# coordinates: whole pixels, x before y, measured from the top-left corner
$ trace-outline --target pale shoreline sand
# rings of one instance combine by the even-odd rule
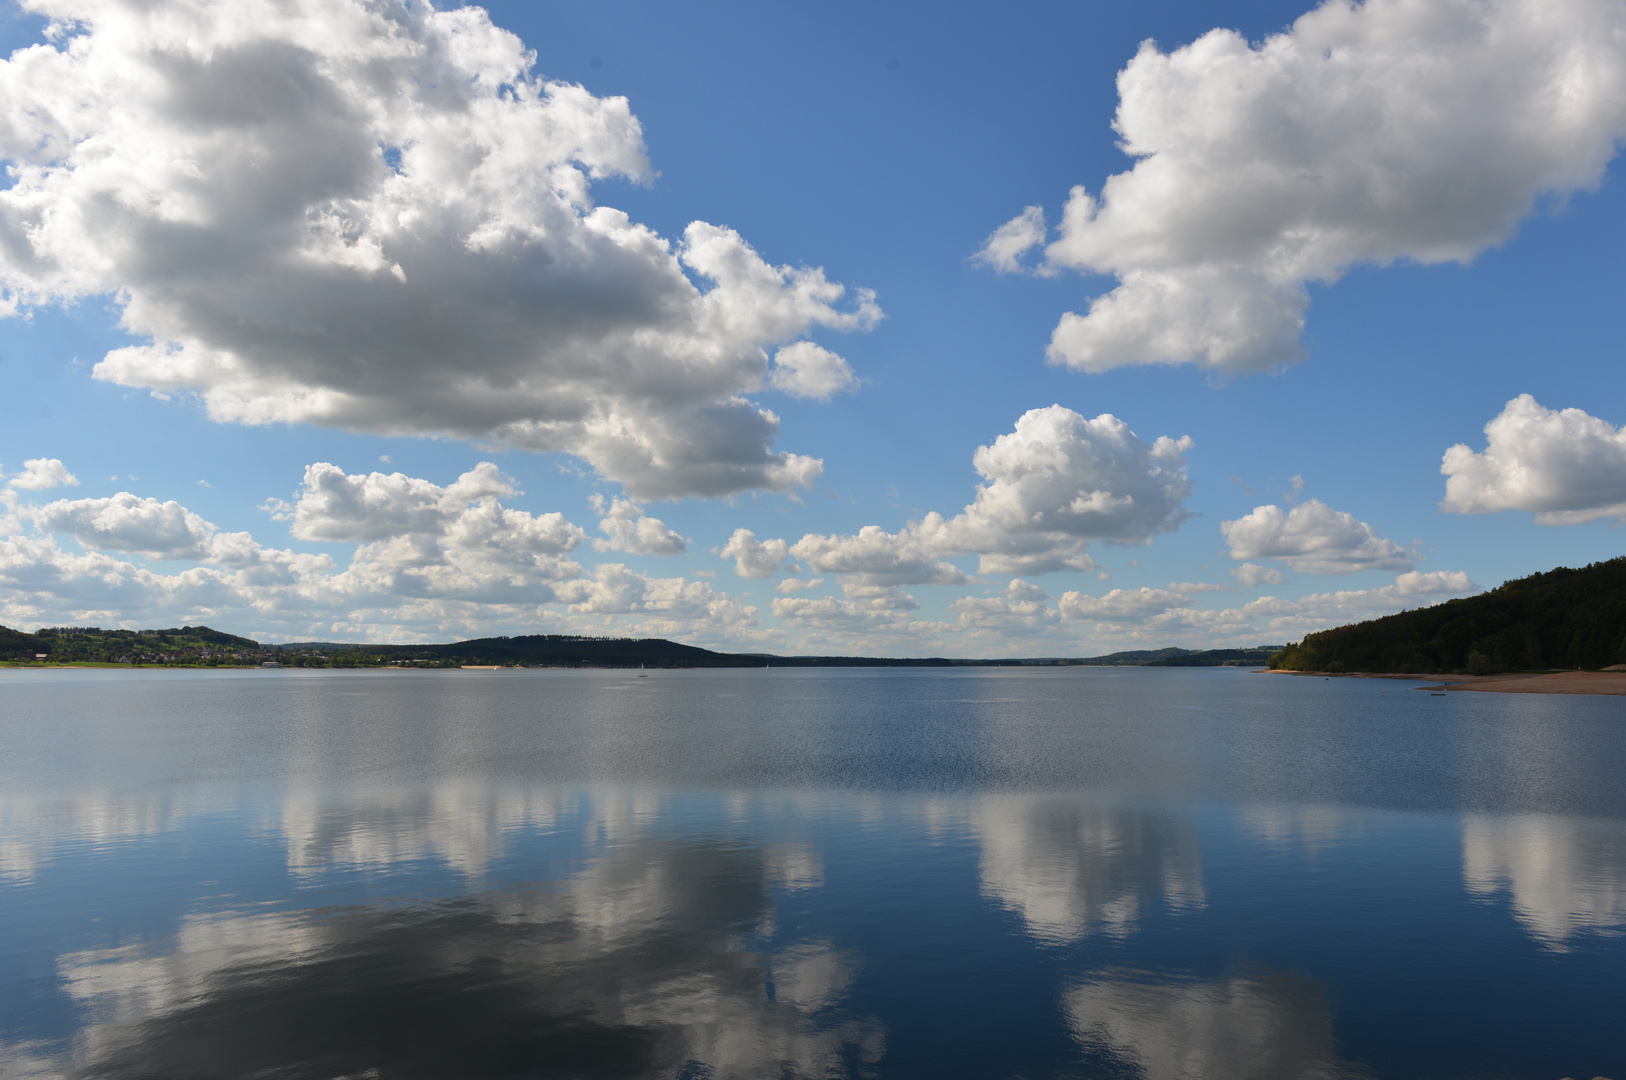
[[[1474,691],[1504,693],[1608,695],[1626,695],[1626,670],[1582,671],[1560,671],[1542,674],[1512,673],[1479,676],[1465,675],[1390,674],[1306,672],[1261,669],[1258,673],[1345,678],[1382,678],[1424,682],[1430,684],[1427,689],[1438,691]]]

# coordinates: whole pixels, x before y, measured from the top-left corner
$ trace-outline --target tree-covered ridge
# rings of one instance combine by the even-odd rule
[[[935,658],[906,659],[814,656],[794,657],[723,653],[666,640],[548,635],[485,638],[444,644],[347,644],[306,642],[287,645],[270,645],[207,628],[190,626],[163,630],[111,630],[89,627],[44,628],[32,635],[0,626],[0,660],[32,661],[37,654],[47,654],[49,663],[97,663],[194,666],[257,666],[269,660],[287,667],[359,668],[364,667],[403,667],[518,666],[696,668],[781,666],[941,666],[983,663]],[[1022,661],[991,661],[996,664]]]
[[[186,626],[163,629],[135,630],[70,627],[43,628],[33,635],[17,635],[30,638],[36,646],[26,656],[45,652],[53,663],[90,662],[143,664],[224,665],[258,664],[271,656],[271,648],[257,641],[200,626]]]
[[[334,668],[504,666],[651,668],[943,666],[1188,666],[1257,665],[1265,663],[1274,647],[1196,651],[1178,648],[1130,651],[1092,658],[963,659],[842,656],[789,656],[723,653],[667,640],[559,635],[528,635],[426,644],[350,644],[313,641],[270,645],[203,627],[190,626],[163,630],[107,630],[89,627],[46,628],[33,635],[0,627],[0,660],[32,661],[37,654],[47,654],[50,663],[101,663],[194,666],[256,666],[269,660],[286,667]]]
[[[1163,667],[1194,667],[1239,666],[1254,667],[1267,664],[1270,658],[1281,650],[1274,646],[1259,646],[1246,648],[1205,650],[1149,661],[1144,666]]]
[[[33,659],[35,655],[45,651],[43,644],[36,635],[30,634],[0,626],[0,659]]]
[[[1598,669],[1626,661],[1626,556],[1576,569],[1561,568],[1510,581],[1484,594],[1311,634],[1270,658],[1271,668],[1305,671],[1398,673],[1463,672],[1481,674],[1519,670]]]

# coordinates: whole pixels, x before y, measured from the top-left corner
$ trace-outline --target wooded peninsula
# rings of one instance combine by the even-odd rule
[[[1576,569],[1560,568],[1509,581],[1489,592],[1312,634],[1270,658],[1271,669],[1336,673],[1496,674],[1504,672],[1566,669],[1600,670],[1626,661],[1626,556]]]

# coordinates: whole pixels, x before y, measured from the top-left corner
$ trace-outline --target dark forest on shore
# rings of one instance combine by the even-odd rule
[[[1270,658],[1271,668],[1338,673],[1465,673],[1479,675],[1513,671],[1576,669],[1596,670],[1626,662],[1626,556],[1576,569],[1560,568],[1511,581],[1482,594],[1311,634]]]

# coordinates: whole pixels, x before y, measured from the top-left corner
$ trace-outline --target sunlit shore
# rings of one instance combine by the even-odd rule
[[[1547,694],[1626,695],[1626,665],[1621,669],[1610,669],[1599,671],[1556,671],[1544,673],[1517,672],[1488,675],[1454,675],[1350,673],[1262,670],[1256,673],[1347,678],[1372,678],[1414,680],[1432,683],[1429,689],[1452,691],[1478,691],[1502,693]]]

